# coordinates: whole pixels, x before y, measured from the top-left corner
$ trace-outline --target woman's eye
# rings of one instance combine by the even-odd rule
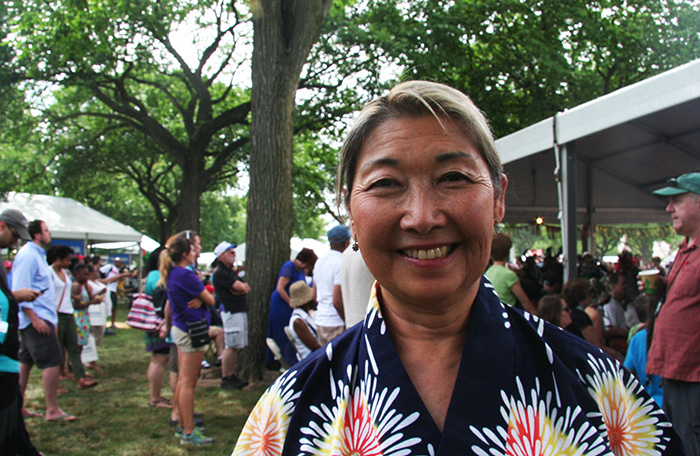
[[[464,174],[457,172],[452,172],[445,174],[440,180],[443,182],[452,182],[469,181],[469,178]]]
[[[394,179],[390,179],[386,178],[385,179],[381,179],[371,184],[370,188],[384,188],[393,187],[399,184]]]

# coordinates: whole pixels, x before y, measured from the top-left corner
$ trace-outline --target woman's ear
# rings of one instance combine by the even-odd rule
[[[501,173],[500,175],[501,185],[501,190],[500,195],[494,198],[494,217],[496,217],[498,224],[502,221],[505,215],[505,196],[508,185],[508,179],[505,174]]]

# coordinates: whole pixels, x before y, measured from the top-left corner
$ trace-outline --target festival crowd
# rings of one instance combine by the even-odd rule
[[[540,256],[529,251],[511,261],[513,241],[501,230],[508,182],[484,116],[465,94],[441,84],[408,80],[366,106],[343,144],[338,172],[338,201],[350,215],[350,226],[336,225],[326,233],[331,251],[321,258],[306,248],[281,266],[270,300],[266,362],[282,372],[253,409],[234,449],[233,455],[332,454],[531,454],[700,455],[700,334],[697,330],[699,301],[700,173],[690,173],[671,180],[654,194],[667,198],[674,229],[686,238],[668,272],[656,258],[649,265],[625,250],[612,265],[585,254],[578,259],[577,277],[564,282],[561,259],[551,250]],[[77,418],[59,407],[60,378],[73,377],[80,389],[101,387],[89,372],[100,369],[98,351],[104,335],[116,331],[119,285],[135,276],[118,261],[101,265],[100,258],[83,258],[64,246],[51,244],[50,226],[38,219],[28,223],[20,212],[9,208],[0,215],[0,247],[10,247],[24,239],[8,274],[0,266],[0,441],[2,454],[36,454],[23,420],[37,415],[48,421],[72,421]],[[195,391],[207,350],[214,350],[221,369],[221,390],[239,390],[249,383],[241,376],[238,355],[248,344],[247,285],[244,271],[236,266],[235,244],[222,240],[214,250],[216,259],[207,273],[197,270],[202,238],[190,230],[174,235],[148,257],[143,293],[135,293],[126,323],[144,330],[145,350],[152,355],[147,371],[151,406],[170,409],[176,436],[184,446],[207,446],[215,441],[204,433],[202,416],[195,413]],[[46,406],[43,413],[28,410],[22,401],[33,365],[41,370]],[[656,269],[655,283],[640,279],[641,270]],[[172,401],[160,394],[168,370]]]

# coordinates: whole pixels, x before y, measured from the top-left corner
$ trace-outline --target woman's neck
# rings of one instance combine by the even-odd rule
[[[412,306],[395,302],[396,298],[388,294],[386,290],[378,288],[383,317],[390,323],[386,326],[391,327],[392,338],[396,340],[410,341],[410,343],[433,343],[437,342],[444,343],[452,340],[459,348],[464,341],[471,305],[475,296],[468,296],[454,302],[434,303]]]
[[[393,297],[384,292],[382,308],[382,314],[387,322],[387,327],[400,359],[408,375],[438,428],[442,432],[456,381],[466,338],[469,315],[475,294],[470,293],[461,302],[445,303],[431,303],[427,305],[413,307],[404,303],[393,302]],[[438,312],[425,311],[431,309],[442,309]]]

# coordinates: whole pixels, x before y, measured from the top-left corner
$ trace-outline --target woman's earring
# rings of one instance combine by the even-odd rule
[[[494,232],[497,234],[499,234],[504,226],[502,223],[499,223],[497,217],[494,217]]]
[[[359,251],[359,246],[356,240],[353,242],[352,249],[355,252]]]

